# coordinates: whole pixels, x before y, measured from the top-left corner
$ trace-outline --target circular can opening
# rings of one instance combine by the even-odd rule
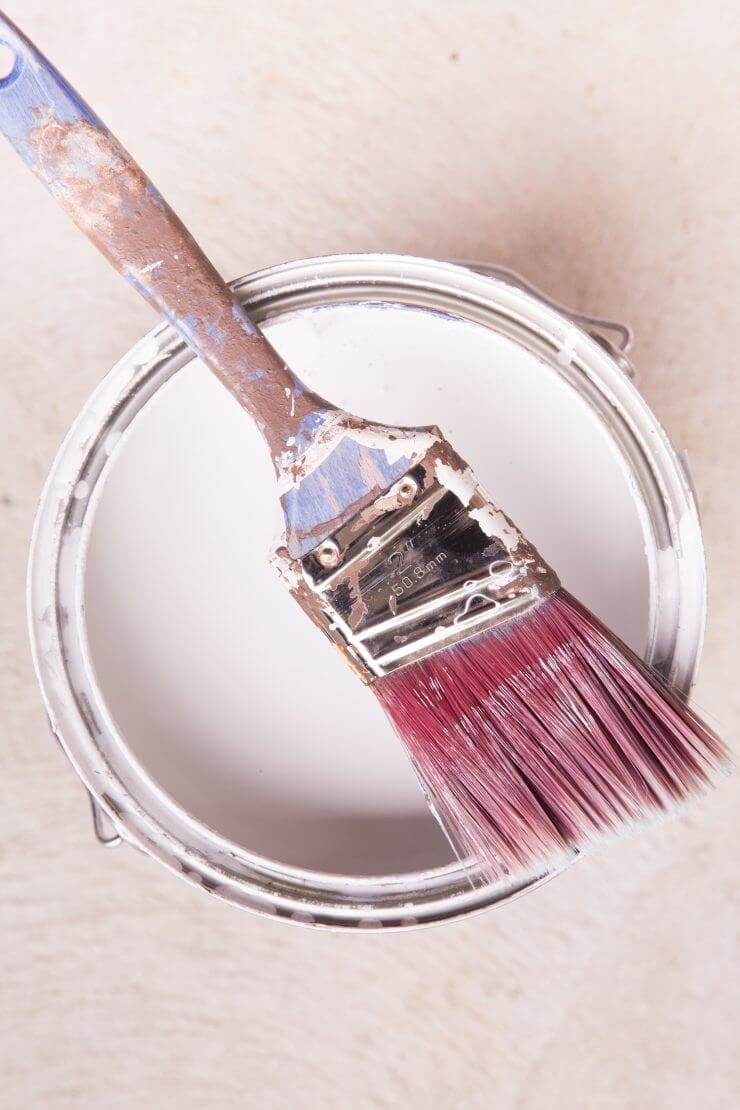
[[[109,374],[73,426],[51,472],[38,516],[30,571],[29,614],[36,664],[53,727],[91,794],[123,835],[180,873],[232,902],[308,924],[402,927],[456,916],[508,898],[547,876],[485,884],[471,862],[457,862],[424,803],[405,755],[378,705],[290,599],[267,562],[279,521],[272,469],[250,419],[164,325],[134,347]],[[451,264],[391,256],[346,256],[291,263],[241,279],[235,287],[274,344],[310,387],[348,409],[382,423],[438,424],[492,495],[558,571],[565,585],[682,689],[688,691],[700,652],[704,617],[704,566],[699,523],[686,476],[662,429],[614,357],[568,318],[515,286]]]

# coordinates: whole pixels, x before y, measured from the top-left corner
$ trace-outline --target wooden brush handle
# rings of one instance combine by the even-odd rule
[[[100,120],[35,46],[0,12],[0,40],[15,56],[11,70],[0,82],[0,127],[22,158],[80,228],[114,266],[173,327],[253,417],[270,448],[278,472],[297,457],[320,425],[336,410],[303,386],[254,324],[185,227],[133,159]]]

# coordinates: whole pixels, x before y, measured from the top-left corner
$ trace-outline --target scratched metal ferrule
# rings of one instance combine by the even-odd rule
[[[443,465],[434,449],[378,499],[342,526],[325,542],[289,568],[288,578],[297,600],[343,653],[366,683],[478,633],[493,629],[527,611],[560,588],[557,576],[507,518],[488,500],[461,461],[458,468],[451,468],[449,448]],[[458,480],[448,481],[451,472]]]

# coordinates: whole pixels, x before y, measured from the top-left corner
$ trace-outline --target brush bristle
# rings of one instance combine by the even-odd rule
[[[441,822],[462,855],[477,857],[494,876],[533,868],[552,862],[623,826],[671,810],[708,786],[713,775],[728,761],[724,745],[669,688],[577,601],[562,589],[519,618],[405,667],[374,682],[373,688],[407,748]]]

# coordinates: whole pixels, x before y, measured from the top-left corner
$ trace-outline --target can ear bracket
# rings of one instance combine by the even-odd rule
[[[97,840],[103,847],[110,848],[116,847],[123,843],[123,838],[110,817],[100,806],[92,795],[88,792],[91,808],[94,832]]]
[[[543,303],[559,312],[585,330],[588,335],[606,350],[629,379],[635,379],[635,368],[627,356],[633,344],[634,338],[633,328],[626,324],[577,312],[550,297],[516,271],[502,266],[477,261],[453,260],[458,265],[462,265],[485,276],[499,277],[516,286],[535,297]]]

